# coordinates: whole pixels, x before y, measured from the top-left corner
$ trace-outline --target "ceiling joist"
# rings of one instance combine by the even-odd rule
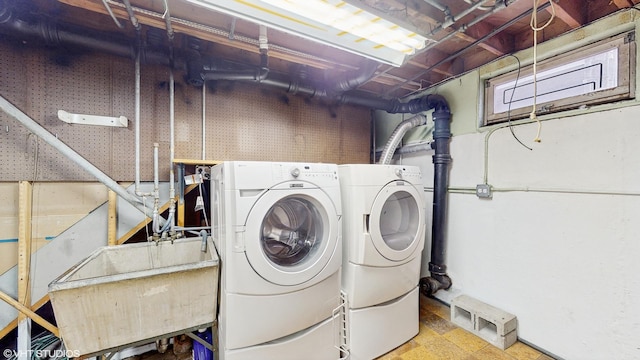
[[[499,33],[489,38],[482,43],[477,45],[497,56],[501,56],[511,52],[514,50],[514,41],[512,37],[505,33]],[[466,33],[471,37],[470,40],[472,42],[482,38],[493,31],[494,27],[490,24],[481,22],[467,29]]]
[[[554,2],[555,12],[557,18],[572,28],[577,28],[581,26],[586,23],[586,7],[578,2],[564,0],[566,1],[562,1]],[[552,11],[550,7],[546,9],[549,13]]]
[[[634,6],[634,1],[630,0],[612,0],[609,2],[613,4],[616,6],[620,9]]]

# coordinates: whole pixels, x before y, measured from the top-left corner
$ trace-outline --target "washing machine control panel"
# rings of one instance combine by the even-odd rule
[[[394,175],[399,179],[403,179],[408,181],[412,183],[420,182],[421,177],[421,173],[419,167],[409,166],[394,166],[393,171]]]
[[[278,164],[274,170],[274,175],[280,180],[303,180],[318,184],[328,184],[337,183],[338,178],[337,171],[337,166],[332,164],[315,164],[294,163],[290,164]]]

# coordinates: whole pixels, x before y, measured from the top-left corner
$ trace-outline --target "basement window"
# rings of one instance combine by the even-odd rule
[[[537,114],[552,113],[581,107],[634,98],[635,94],[635,41],[634,32],[628,32],[537,63],[537,97],[536,102]],[[534,85],[532,65],[520,69],[519,77],[517,70],[488,80],[485,84],[485,104],[484,125],[490,125],[516,119],[528,117],[533,104]]]

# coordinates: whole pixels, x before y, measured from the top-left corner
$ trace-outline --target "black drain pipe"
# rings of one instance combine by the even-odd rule
[[[255,68],[234,70],[236,69],[223,69],[209,68],[204,70],[199,74],[202,78],[202,82],[207,81],[217,80],[240,81],[256,82],[260,83],[264,81],[269,73],[269,69],[267,63],[267,54],[261,54],[261,65]],[[190,81],[188,82],[196,84],[199,80],[197,81]]]
[[[290,93],[300,95],[306,95],[314,97],[320,97],[339,98],[340,95],[363,84],[373,76],[378,66],[378,62],[368,61],[359,69],[347,74],[342,78],[335,81],[335,83],[322,88],[306,84],[302,84],[281,75],[269,73],[266,58],[266,54],[261,54],[261,66],[247,69],[219,69],[212,65],[206,65],[201,69],[188,69],[190,76],[197,76],[197,79],[189,79],[188,82],[192,84],[202,83],[203,81],[218,80],[237,81],[254,82],[281,89]],[[371,103],[380,105],[380,99],[373,98]],[[202,64],[194,63],[189,63],[188,65],[200,66]]]
[[[67,24],[60,24],[42,19],[31,19],[27,17],[20,18],[7,4],[6,0],[0,0],[0,33],[12,36],[18,35],[28,40],[37,40],[48,46],[69,46],[94,50],[132,59],[136,58],[136,48],[131,40],[117,34],[100,32],[83,27]],[[141,48],[141,57],[143,62],[164,65],[169,65],[169,53],[158,49],[151,49]],[[176,68],[185,68],[184,62],[180,61]]]
[[[440,95],[426,95],[426,96],[414,99],[406,103],[391,102],[388,106],[394,106],[387,112],[416,113],[433,109],[434,130],[433,135],[434,140],[431,145],[435,152],[433,156],[434,172],[433,212],[432,217],[431,256],[429,264],[429,271],[431,276],[420,279],[420,289],[422,293],[429,296],[441,289],[450,289],[452,282],[446,271],[446,238],[445,233],[447,201],[447,193],[449,173],[449,164],[451,163],[450,148],[451,130],[450,125],[451,113],[446,99]]]
[[[449,164],[451,163],[450,148],[450,113],[447,105],[446,109],[435,110],[433,114],[433,119],[435,124],[433,136],[434,140],[432,146],[436,152],[433,156],[434,170],[434,184],[432,226],[431,259],[429,263],[429,271],[431,276],[420,279],[420,290],[426,295],[432,295],[440,289],[450,289],[452,282],[446,271],[446,238],[445,234],[447,201],[447,194],[449,171]]]

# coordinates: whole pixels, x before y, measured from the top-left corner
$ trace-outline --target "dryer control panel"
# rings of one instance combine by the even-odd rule
[[[354,186],[358,187],[365,186],[371,186],[375,187],[383,185],[396,180],[402,180],[419,187],[423,186],[422,175],[420,168],[416,166],[406,165],[361,164],[348,164],[339,166],[341,180],[344,186]]]
[[[260,190],[272,188],[289,188],[289,185],[304,187],[339,187],[338,176],[338,169],[336,164],[313,163],[291,162],[266,162],[234,161],[227,164],[228,172],[231,172],[233,180],[229,185],[234,187],[239,190]]]
[[[419,168],[414,166],[409,166],[395,165],[390,167],[390,169],[397,178],[398,179],[402,179],[406,180],[411,183],[421,183],[421,172]]]
[[[295,163],[283,163],[281,164],[274,164],[274,180],[287,181],[293,181],[298,180],[310,182],[320,186],[332,185],[336,186],[338,178],[337,171],[337,166],[333,164],[317,164]]]

